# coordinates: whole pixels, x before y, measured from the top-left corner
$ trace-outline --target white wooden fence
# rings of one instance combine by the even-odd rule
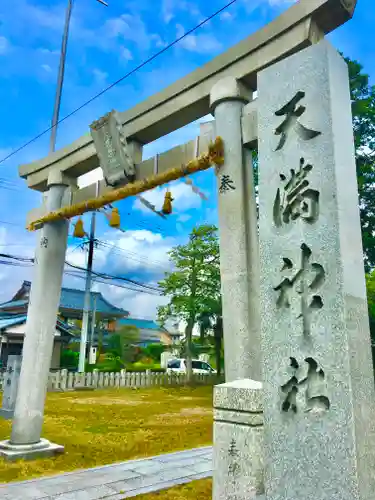
[[[95,371],[92,373],[73,373],[66,370],[62,370],[49,375],[48,390],[50,391],[69,390],[91,388],[97,389],[106,388],[136,388],[158,386],[184,385],[187,382],[185,374],[172,373],[173,374],[161,373],[157,373],[149,371],[143,372],[127,372],[125,369],[120,372],[103,372]],[[214,385],[220,382],[216,375],[210,375],[200,374],[193,376],[193,383],[203,385]]]
[[[127,372],[125,369],[120,372],[101,372],[95,371],[92,373],[74,373],[63,370],[49,374],[48,387],[48,391],[61,391],[89,389],[114,388],[139,388],[143,387],[183,385],[187,382],[185,374],[171,373],[173,374],[150,372],[152,371],[140,372]],[[201,385],[215,385],[224,381],[222,376],[219,380],[217,375],[197,374],[193,376],[193,383]],[[0,390],[3,390],[4,373],[0,373]]]

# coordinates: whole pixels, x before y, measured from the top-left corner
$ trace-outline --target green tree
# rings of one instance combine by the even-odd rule
[[[216,367],[218,376],[222,375],[221,374],[222,352],[223,329],[222,308],[221,296],[217,301],[211,303],[211,309],[203,311],[198,317],[198,321],[200,329],[200,340],[202,344],[207,333],[212,331],[214,339],[215,355]]]
[[[192,370],[191,360],[192,356],[192,335],[194,327],[203,311],[211,311],[220,298],[220,278],[219,255],[219,246],[216,227],[211,225],[203,225],[194,229],[190,235],[188,243],[184,245],[177,245],[169,254],[171,260],[174,265],[175,271],[166,274],[165,278],[159,284],[163,294],[171,298],[167,305],[158,308],[158,317],[163,325],[168,318],[177,318],[186,322],[186,331],[185,354],[187,362],[187,379],[191,382]]]
[[[133,362],[134,352],[134,346],[139,340],[139,329],[136,327],[131,325],[127,325],[122,327],[119,331],[111,335],[109,339],[109,350],[114,356],[119,357],[123,364]]]
[[[359,199],[365,267],[367,272],[375,267],[375,199],[374,194],[375,172],[375,86],[369,85],[369,76],[363,72],[363,66],[356,61],[346,58],[349,70],[353,120],[357,175],[359,194]]]

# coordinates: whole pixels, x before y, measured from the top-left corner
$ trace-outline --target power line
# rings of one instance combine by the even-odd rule
[[[109,286],[112,286],[136,292],[142,293],[146,293],[152,295],[160,295],[157,290],[150,287],[150,290],[147,289],[148,285],[140,284],[137,283],[137,286],[142,286],[146,288],[146,289],[130,287],[122,284],[114,283],[110,283],[104,279],[110,280],[117,279],[121,280],[128,281],[126,278],[113,276],[114,277],[106,276],[100,277],[100,274],[98,272],[98,277],[93,278],[93,281],[102,284]],[[0,259],[0,265],[5,265],[10,267],[33,268],[33,259],[10,256],[7,254],[0,254],[1,257],[3,255],[7,258],[11,258],[15,260],[15,262],[11,262],[7,260]],[[85,275],[76,273],[75,271],[68,271],[64,270],[64,274],[77,278],[85,279]],[[79,268],[78,266],[74,266],[81,271],[85,272],[85,268]]]
[[[157,288],[137,281],[129,278],[127,278],[120,276],[116,276],[104,273],[100,273],[92,271],[93,272],[91,273],[100,278],[107,279],[114,279],[131,283],[135,285],[155,291],[159,292],[160,290]],[[66,265],[79,270],[81,271],[85,271],[86,273],[86,269],[82,267],[72,264],[67,261],[65,261]]]
[[[0,257],[2,257],[14,260],[21,262],[27,262],[34,263],[34,258],[25,257],[21,256],[15,256],[10,254],[0,253]]]
[[[232,0],[205,19],[193,28],[189,30],[185,33],[147,59],[107,87],[74,110],[58,121],[54,125],[49,127],[21,146],[9,153],[7,156],[0,160],[0,165],[31,144],[49,132],[50,130],[69,118],[101,96],[142,68],[162,54],[177,44],[182,40],[210,21],[218,15],[234,4],[238,0]]]
[[[0,220],[0,224],[4,224],[11,225],[19,227],[21,227],[26,230],[25,226],[24,226],[21,224],[16,223],[12,222],[4,221]]]
[[[139,289],[128,286],[121,284],[108,282],[101,280],[97,278],[93,278],[93,282],[106,285],[109,286],[113,286],[117,288],[120,288],[136,292],[149,294],[150,295],[154,295],[158,296],[160,294],[147,290]],[[64,271],[64,274],[77,278],[83,279],[85,280],[86,279],[84,275],[76,274],[72,271]]]
[[[121,276],[116,276],[105,273],[103,273],[92,271],[92,274],[100,278],[105,279],[113,279],[128,282],[134,285],[152,290],[160,293],[160,290],[153,286],[142,283],[132,279]],[[0,253],[0,257],[6,258],[14,260],[18,262],[27,263],[34,263],[34,258],[11,255],[11,254]],[[72,264],[65,260],[65,264],[69,266],[80,271],[86,272],[85,268]]]
[[[102,247],[107,248],[114,251],[116,253],[117,250],[117,254],[121,253],[125,254],[128,258],[137,262],[143,263],[146,264],[146,263],[153,264],[157,267],[162,267],[163,269],[165,268],[165,264],[163,262],[159,261],[151,260],[146,257],[138,256],[138,254],[134,252],[128,251],[116,245],[113,245],[109,243],[101,241],[102,240],[96,240],[97,243]],[[134,255],[135,257],[132,256]]]

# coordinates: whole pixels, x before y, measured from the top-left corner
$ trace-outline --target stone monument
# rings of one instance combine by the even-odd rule
[[[215,118],[215,133],[222,137],[226,146],[224,164],[218,171],[220,246],[220,263],[223,301],[224,331],[230,332],[230,342],[225,342],[225,373],[226,383],[216,386],[214,390],[214,446],[213,469],[213,500],[245,500],[263,491],[262,430],[262,410],[260,374],[259,309],[259,265],[257,220],[251,150],[244,148],[241,121],[246,106],[252,99],[252,92],[238,80],[229,76],[215,83],[210,96],[211,108]],[[227,242],[236,242],[236,249]]]
[[[8,358],[6,371],[4,375],[3,389],[2,406],[0,410],[0,416],[6,419],[12,419],[13,417],[16,401],[22,360],[22,356],[16,355],[9,355]]]
[[[259,184],[261,285],[261,343],[263,363],[264,403],[264,441],[265,487],[267,500],[375,500],[375,474],[373,429],[375,400],[361,237],[348,72],[346,63],[328,41],[324,40],[260,72],[258,76]]]
[[[247,500],[263,492],[264,488],[263,468],[263,402],[262,383],[246,379],[230,382],[216,386],[214,390],[214,433],[213,482],[213,500]]]

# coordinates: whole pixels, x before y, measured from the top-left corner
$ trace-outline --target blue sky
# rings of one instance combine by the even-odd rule
[[[78,106],[225,4],[225,0],[108,0],[108,9],[94,0],[75,0],[71,26],[61,116],[65,116]],[[0,9],[0,159],[49,126],[52,112],[66,2],[46,0],[14,0],[0,3]],[[61,147],[87,132],[90,123],[112,109],[125,110],[192,71],[269,22],[293,2],[288,0],[238,0],[236,4],[195,33],[67,120],[59,127],[57,147]],[[215,180],[212,171],[194,176],[194,183],[208,195],[208,201],[203,201],[181,182],[171,185],[175,201],[173,215],[166,221],[145,209],[133,198],[118,204],[125,233],[109,229],[104,216],[99,213],[97,236],[108,245],[96,251],[94,269],[122,275],[147,283],[155,283],[169,267],[167,252],[173,245],[184,242],[193,226],[203,222],[217,223]],[[17,165],[45,156],[48,150],[48,134],[0,165],[0,252],[32,256],[35,236],[23,230],[27,211],[40,204],[40,194],[27,189],[24,181],[18,178]],[[360,61],[374,83],[375,73],[375,44],[371,43],[375,16],[373,0],[359,0],[354,19],[329,36],[330,41],[345,54]],[[154,317],[157,305],[163,300],[156,296],[99,284],[100,289],[107,298],[139,317]],[[0,301],[6,300],[17,290],[23,279],[31,279],[31,269],[0,266]],[[144,148],[145,157],[190,140],[197,135],[199,125],[194,123]],[[69,237],[68,260],[81,266],[85,264],[86,254],[76,249],[79,241]],[[147,193],[146,198],[161,207],[163,190]],[[66,276],[63,282],[67,285],[82,288],[83,280]]]

